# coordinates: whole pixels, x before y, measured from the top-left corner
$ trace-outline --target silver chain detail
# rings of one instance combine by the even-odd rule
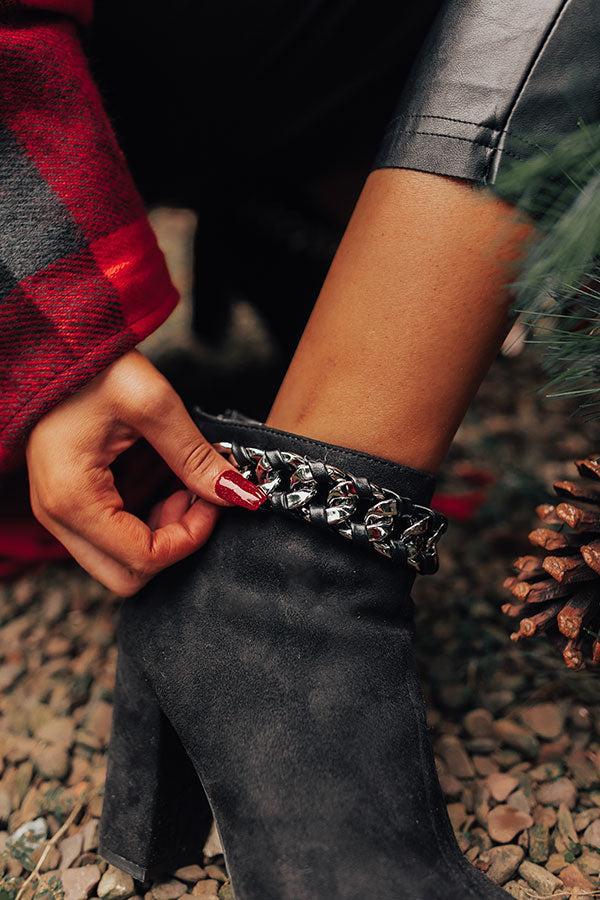
[[[326,526],[347,539],[356,541],[397,562],[412,567],[422,574],[436,572],[438,565],[437,542],[448,526],[443,515],[377,485],[365,478],[353,475],[327,463],[321,462],[287,451],[268,451],[221,441],[215,445],[220,452],[232,456],[244,476],[261,487],[268,497],[265,507],[292,513],[310,523]]]

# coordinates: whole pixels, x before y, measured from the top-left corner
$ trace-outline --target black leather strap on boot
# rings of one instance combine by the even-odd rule
[[[383,536],[365,524],[357,540],[345,542],[326,519],[331,485],[327,466],[346,474],[360,496],[349,519],[355,524],[378,491],[393,492],[409,516],[429,503],[433,487],[432,476],[364,454],[244,422],[202,416],[198,423],[211,442],[224,442],[242,464],[252,462],[245,454],[260,450],[269,465],[253,475],[265,485],[280,470],[286,480],[271,489],[271,510],[255,513],[226,509],[210,542],[194,556],[155,579],[140,595],[125,602],[120,630],[120,658],[113,733],[101,838],[101,853],[139,878],[153,870],[167,871],[198,859],[205,805],[197,796],[201,784],[214,811],[237,900],[361,900],[375,892],[380,900],[498,900],[506,895],[465,862],[456,845],[435,771],[414,663],[411,589],[416,569],[405,559],[390,558],[370,546]],[[315,495],[303,503],[308,515],[288,510],[275,496],[308,487]],[[406,523],[400,520],[383,538],[402,542]]]

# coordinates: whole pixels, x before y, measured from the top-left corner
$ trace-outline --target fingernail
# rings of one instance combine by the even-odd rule
[[[238,506],[251,510],[256,510],[266,501],[267,496],[262,489],[248,480],[235,469],[231,469],[221,473],[215,484],[215,493],[221,499]]]

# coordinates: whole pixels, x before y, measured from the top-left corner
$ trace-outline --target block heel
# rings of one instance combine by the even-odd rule
[[[212,823],[212,813],[200,781],[188,756],[171,724],[158,705],[154,692],[139,669],[129,657],[125,648],[121,646],[116,681],[113,726],[108,765],[108,775],[100,831],[100,855],[141,882],[152,875],[172,872],[180,866],[201,861],[203,848]]]

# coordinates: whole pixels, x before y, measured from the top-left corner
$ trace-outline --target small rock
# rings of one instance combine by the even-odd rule
[[[486,866],[485,871],[488,877],[496,884],[501,885],[510,880],[516,872],[524,856],[524,852],[522,848],[516,845],[495,846],[481,855],[479,860]]]
[[[44,818],[39,817],[34,820],[26,822],[19,827],[10,835],[8,844],[14,844],[25,836],[28,846],[33,848],[44,842],[47,838],[48,834],[48,829],[47,824]]]
[[[68,869],[81,853],[83,845],[83,833],[80,831],[64,839],[59,843],[59,847],[61,854],[61,862],[60,869]]]
[[[565,761],[577,786],[583,789],[588,790],[597,786],[600,780],[598,773],[584,751],[580,749],[574,749]]]
[[[504,891],[516,900],[525,900],[526,896],[524,892],[524,887],[527,883],[519,879],[509,882],[504,885]]]
[[[436,749],[446,764],[450,773],[459,778],[471,778],[475,776],[475,771],[473,765],[460,740],[455,735],[443,735],[437,743]]]
[[[466,746],[470,753],[481,754],[487,755],[497,749],[497,742],[495,738],[473,738],[466,741]]]
[[[205,856],[210,859],[215,857],[223,853],[223,850],[218,832],[214,820],[209,835],[203,849]]]
[[[188,884],[194,884],[199,880],[207,878],[207,870],[196,864],[191,864],[177,869],[174,874],[176,878]]]
[[[31,753],[31,759],[40,775],[45,778],[62,780],[67,776],[70,764],[68,749],[62,744],[48,744],[38,743]]]
[[[582,839],[584,843],[596,849],[600,849],[600,819],[595,819],[585,830]]]
[[[595,889],[592,883],[575,864],[571,864],[560,870],[560,879],[566,887],[572,889],[577,888],[591,893]]]
[[[511,768],[520,762],[521,758],[517,752],[513,750],[504,748],[506,749],[498,750],[493,754],[493,759],[497,762],[501,769],[505,770]]]
[[[155,900],[178,900],[186,891],[186,886],[176,879],[173,879],[153,886],[150,893]]]
[[[463,785],[455,776],[448,773],[445,773],[439,776],[440,785],[445,796],[450,799],[457,799],[461,794],[463,789]]]
[[[541,824],[551,830],[556,825],[557,819],[557,812],[551,807],[546,807],[541,805],[537,805],[532,812],[535,824]]]
[[[520,713],[521,721],[537,735],[548,740],[556,739],[561,733],[564,726],[564,715],[560,708],[554,703],[540,703],[540,704],[522,709]]]
[[[530,775],[533,780],[541,782],[553,780],[559,777],[563,774],[563,767],[561,762],[552,760],[530,770]]]
[[[498,802],[502,802],[517,788],[519,783],[518,779],[511,775],[497,772],[492,774],[487,777],[485,782],[489,790],[492,797]]]
[[[465,729],[470,736],[474,738],[490,738],[493,734],[493,718],[489,710],[482,708],[477,708],[467,713],[462,721]]]
[[[465,807],[463,803],[458,802],[448,804],[447,807],[448,814],[454,831],[458,832],[464,824],[467,818],[467,815]]]
[[[536,793],[537,799],[539,803],[556,807],[563,803],[571,810],[575,805],[577,792],[575,786],[572,781],[565,777],[562,777],[553,782],[545,783],[538,787]]]
[[[227,876],[224,870],[219,866],[214,864],[210,864],[206,866],[206,874],[211,878],[220,882],[224,882],[227,881]]]
[[[491,692],[481,698],[484,706],[494,714],[499,712],[508,706],[514,701],[515,697],[514,693],[509,690],[500,690],[495,692]]]
[[[101,874],[98,865],[86,865],[86,866],[62,870],[59,877],[62,882],[64,893],[64,900],[87,900],[100,880]]]
[[[578,839],[571,813],[564,803],[559,806],[557,822],[559,833],[563,838],[567,847],[571,844],[576,844]]]
[[[543,896],[548,895],[552,895],[558,888],[562,887],[562,882],[555,876],[540,866],[525,860],[519,867],[519,873],[523,879],[527,882],[534,891]]]
[[[24,664],[12,663],[7,663],[7,664],[0,666],[0,695],[8,691],[15,683],[20,676],[24,673],[25,669]]]
[[[530,827],[534,824],[532,818],[529,814],[513,809],[506,805],[499,805],[490,811],[487,823],[489,833],[493,840],[499,843],[508,843],[518,834],[525,829]]]
[[[112,718],[112,706],[104,700],[98,700],[92,707],[85,720],[85,731],[94,736],[102,747],[107,745],[110,734]]]
[[[584,851],[584,853],[578,858],[577,863],[584,873],[588,875],[595,876],[600,875],[600,854],[594,851]]]
[[[231,884],[232,883],[228,882],[223,885],[219,891],[218,896],[219,900],[235,900],[233,889]]]
[[[571,743],[569,735],[565,733],[558,738],[557,740],[543,745],[540,750],[538,760],[539,763],[543,763],[547,761],[557,759],[561,760],[564,756]]]
[[[549,857],[550,849],[550,835],[549,828],[542,824],[535,824],[529,831],[529,858],[536,863],[545,863]]]
[[[592,808],[577,814],[574,818],[574,826],[576,831],[579,832],[584,830],[595,820],[600,817],[600,809]]]
[[[11,814],[12,810],[12,805],[9,793],[0,786],[0,826],[6,825]]]
[[[83,840],[83,844],[82,848],[84,852],[89,852],[98,848],[98,819],[91,818],[82,829]]]
[[[218,881],[211,879],[198,881],[192,890],[192,895],[206,897],[217,897],[220,884]]]
[[[74,724],[73,720],[67,717],[56,717],[47,722],[36,730],[36,737],[40,740],[47,743],[57,743],[70,747],[74,739]]]
[[[510,807],[527,813],[531,813],[532,802],[531,797],[529,797],[523,789],[519,789],[510,795],[507,801],[507,803]]]
[[[550,855],[544,867],[553,874],[557,874],[566,866],[566,861],[564,857],[564,853],[555,852]]]
[[[123,900],[132,896],[135,892],[133,878],[128,874],[111,865],[110,864],[105,873],[103,874],[97,889],[97,895],[104,900]]]
[[[475,755],[473,758],[473,764],[478,775],[485,777],[499,771],[499,767],[496,761],[487,756]]]
[[[511,719],[504,718],[499,720],[494,723],[494,731],[499,740],[505,744],[517,750],[528,759],[535,759],[539,750],[539,743],[536,737],[528,730],[520,726]]]

